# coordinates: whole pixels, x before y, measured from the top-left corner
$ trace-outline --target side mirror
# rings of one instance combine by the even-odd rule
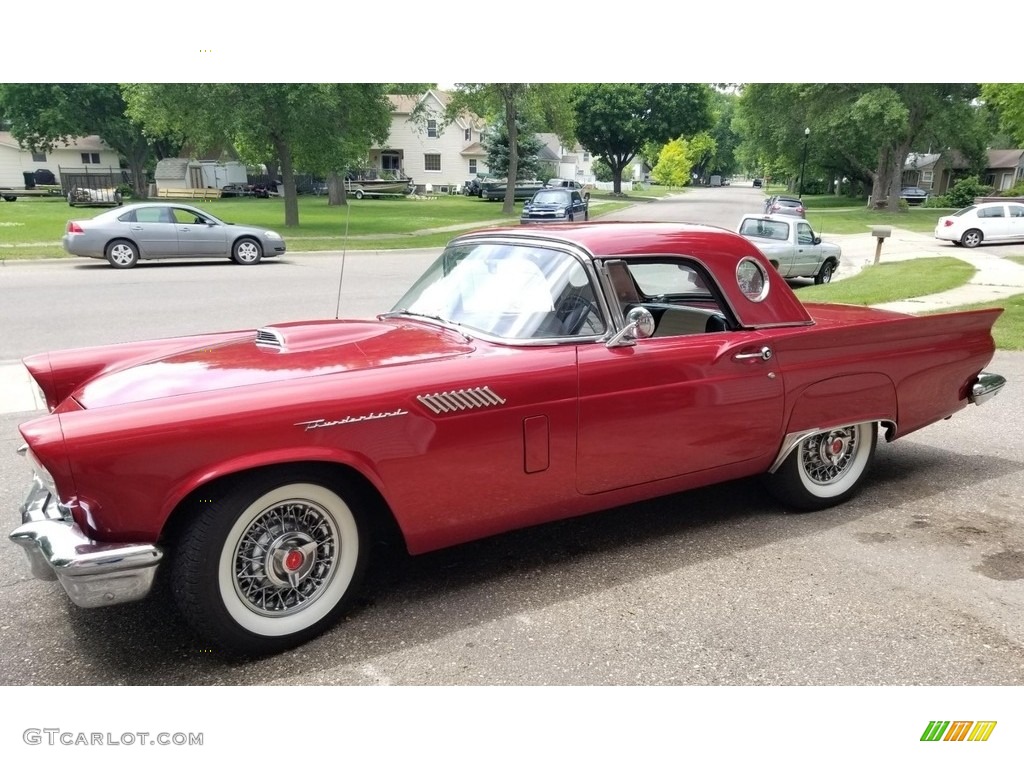
[[[820,237],[818,236],[814,236],[812,240],[813,245],[820,245],[822,241]]]
[[[649,310],[642,306],[632,308],[626,316],[626,324],[624,328],[607,342],[607,347],[631,346],[639,339],[648,338],[653,335],[656,324],[652,314]]]

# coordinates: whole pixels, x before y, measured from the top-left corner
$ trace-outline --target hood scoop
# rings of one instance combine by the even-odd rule
[[[255,346],[262,350],[284,354],[309,351],[342,344],[358,344],[380,335],[388,330],[378,323],[358,322],[340,322],[333,320],[327,320],[268,326],[258,329],[255,336]]]

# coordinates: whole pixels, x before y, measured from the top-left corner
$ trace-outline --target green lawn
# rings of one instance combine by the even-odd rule
[[[300,196],[299,227],[284,227],[283,199],[238,198],[210,201],[196,201],[195,205],[224,220],[270,228],[282,232],[291,251],[337,250],[342,248],[378,250],[442,246],[459,233],[497,222],[517,223],[522,203],[517,203],[514,217],[503,217],[501,204],[463,196],[350,200],[348,206],[328,206],[326,197]],[[60,241],[68,220],[90,218],[103,210],[98,208],[70,208],[62,198],[39,198],[0,203],[0,259],[16,259],[65,256]],[[600,194],[591,212],[594,218],[637,202],[636,198],[607,198]],[[422,232],[434,228],[450,228],[442,232]]]
[[[867,266],[854,276],[828,284],[809,286],[798,289],[797,294],[802,301],[870,305],[903,300],[942,292],[967,283],[976,270],[966,262],[953,257],[929,257]]]

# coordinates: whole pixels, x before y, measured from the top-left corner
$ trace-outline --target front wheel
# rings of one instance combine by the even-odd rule
[[[255,483],[240,484],[199,507],[197,516],[180,537],[172,565],[171,587],[180,612],[199,635],[229,653],[254,656],[278,652],[314,638],[335,623],[357,588],[366,566],[368,543],[365,522],[353,492],[345,495],[333,483],[315,473],[272,471]]]
[[[779,500],[798,509],[808,511],[821,509],[841,503],[853,497],[860,488],[861,481],[873,457],[877,438],[877,423],[868,422],[817,433],[801,440],[794,448],[776,472],[765,477],[766,486]]]
[[[981,231],[976,229],[971,229],[964,233],[961,239],[961,244],[967,248],[974,248],[981,244],[983,239],[983,235]]]
[[[241,238],[233,245],[232,252],[232,258],[236,263],[244,265],[250,265],[260,263],[263,254],[261,245],[254,238]]]
[[[834,272],[834,264],[830,261],[826,261],[820,268],[818,272],[814,277],[815,284],[825,284],[830,283]]]

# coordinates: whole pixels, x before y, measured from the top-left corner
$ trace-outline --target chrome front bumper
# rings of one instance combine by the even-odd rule
[[[969,396],[969,401],[974,404],[978,405],[982,404],[996,395],[1001,391],[1006,382],[1004,377],[997,374],[982,372],[972,387]]]
[[[139,600],[149,593],[163,551],[151,544],[102,544],[89,539],[75,523],[63,516],[53,496],[36,476],[21,509],[22,524],[8,536],[26,552],[33,577],[45,580],[58,580],[74,603],[84,609]]]

